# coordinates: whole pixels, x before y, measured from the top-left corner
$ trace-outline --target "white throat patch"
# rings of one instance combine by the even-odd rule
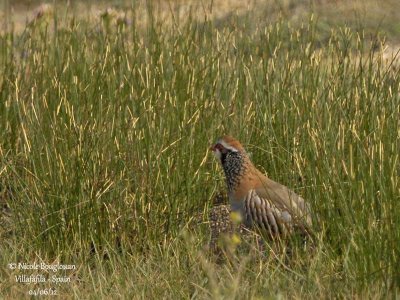
[[[216,157],[216,159],[217,157],[220,162],[221,160],[221,152],[217,149],[215,149],[214,154]]]

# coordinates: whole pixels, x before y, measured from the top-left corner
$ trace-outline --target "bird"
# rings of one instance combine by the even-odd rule
[[[269,178],[254,166],[243,146],[238,140],[231,136],[226,135],[219,138],[210,148],[220,162],[225,175],[226,182],[231,211],[239,215],[242,223],[247,228],[259,230],[263,234],[273,239],[286,236],[296,229],[305,234],[311,235],[311,229],[312,223],[310,206],[305,200],[287,187]]]

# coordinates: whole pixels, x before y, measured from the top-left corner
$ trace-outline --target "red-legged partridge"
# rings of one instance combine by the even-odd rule
[[[245,226],[249,228],[257,227],[263,233],[272,238],[288,234],[294,228],[300,229],[304,233],[310,233],[311,221],[310,209],[304,199],[286,187],[270,179],[259,171],[252,163],[240,142],[230,136],[223,136],[210,148],[219,160],[221,164],[225,174],[231,208],[233,212],[238,212]]]

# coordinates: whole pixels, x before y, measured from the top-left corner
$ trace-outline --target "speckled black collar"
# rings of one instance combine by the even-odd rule
[[[221,161],[223,169],[225,174],[228,192],[232,192],[235,191],[240,180],[240,178],[243,174],[246,168],[244,163],[245,159],[245,154],[238,152],[229,151],[226,153],[221,155]]]

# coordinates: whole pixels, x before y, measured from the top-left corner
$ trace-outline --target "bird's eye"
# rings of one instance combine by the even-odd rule
[[[224,154],[228,152],[228,149],[227,149],[222,145],[219,143],[214,147],[217,149],[222,153]]]

